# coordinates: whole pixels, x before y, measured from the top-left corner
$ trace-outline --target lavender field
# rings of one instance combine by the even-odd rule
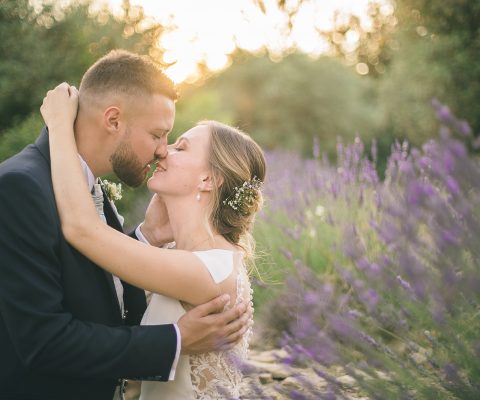
[[[419,148],[410,148],[407,143],[396,143],[392,149],[384,179],[380,179],[376,169],[376,144],[366,147],[359,138],[352,143],[338,143],[336,163],[329,162],[321,151],[321,143],[314,143],[313,159],[303,159],[291,152],[268,153],[269,175],[265,190],[265,207],[257,221],[255,231],[259,256],[257,263],[259,275],[255,277],[256,319],[264,341],[275,347],[283,347],[289,354],[282,362],[291,366],[308,366],[329,383],[327,390],[319,391],[305,379],[302,390],[291,390],[287,397],[298,399],[327,398],[344,398],[344,387],[330,372],[329,366],[340,365],[355,379],[362,395],[374,399],[480,399],[480,225],[479,212],[480,164],[473,151],[478,146],[467,123],[456,119],[444,105],[434,102],[440,125],[438,137]]]

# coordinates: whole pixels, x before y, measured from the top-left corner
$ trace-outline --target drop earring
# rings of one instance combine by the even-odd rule
[[[201,192],[197,193],[196,198],[197,201],[200,201],[201,196],[200,198],[200,193]]]

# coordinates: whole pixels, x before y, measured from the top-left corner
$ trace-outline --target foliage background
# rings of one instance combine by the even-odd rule
[[[249,132],[266,148],[298,149],[303,155],[311,155],[312,138],[318,138],[321,147],[334,157],[337,136],[351,140],[357,133],[365,142],[375,137],[379,145],[379,159],[385,160],[395,139],[408,139],[411,143],[420,144],[435,133],[435,121],[430,102],[434,97],[451,107],[455,114],[469,121],[475,133],[480,130],[480,119],[476,106],[480,93],[480,68],[475,58],[480,54],[480,3],[455,0],[441,2],[401,0],[396,3],[393,15],[383,15],[380,6],[373,2],[370,9],[373,28],[367,32],[353,16],[347,24],[339,23],[333,31],[319,33],[331,42],[331,53],[319,58],[313,58],[292,49],[273,62],[267,50],[255,55],[238,50],[233,56],[232,67],[214,75],[205,68],[204,80],[180,86],[182,95],[174,133],[178,134],[201,118],[213,118],[237,125]],[[162,64],[162,50],[158,45],[158,39],[166,29],[143,13],[143,9],[123,1],[123,15],[115,17],[108,8],[92,13],[89,1],[72,2],[68,7],[57,7],[53,1],[33,6],[26,0],[17,1],[3,0],[0,4],[0,128],[0,160],[7,158],[32,140],[39,105],[46,91],[63,80],[78,85],[85,70],[98,58],[113,48],[123,48],[149,55]],[[354,50],[343,45],[348,31],[357,31],[361,41]],[[369,66],[369,74],[359,75],[355,69],[361,62]],[[285,2],[280,1],[278,7],[287,13]]]
[[[383,368],[393,378],[391,387],[385,382],[366,384],[365,391],[384,393],[389,398],[478,398],[480,345],[472,331],[479,332],[478,253],[471,237],[478,238],[478,138],[480,131],[480,63],[480,2],[461,0],[397,0],[393,14],[382,12],[382,7],[374,2],[370,8],[373,29],[366,31],[355,17],[339,21],[332,31],[318,33],[330,42],[330,53],[314,58],[290,48],[282,57],[273,57],[266,49],[254,55],[238,50],[232,56],[232,67],[215,74],[205,68],[202,80],[182,85],[172,140],[200,119],[216,119],[239,127],[248,132],[265,148],[269,164],[269,178],[265,189],[267,202],[254,231],[258,247],[255,306],[265,326],[264,337],[278,345],[286,331],[298,343],[301,336],[309,356],[300,353],[301,362],[324,362],[322,351],[307,340],[332,330],[334,341],[321,342],[323,349],[335,348],[343,353],[334,359],[341,363],[384,361],[384,366],[362,364],[364,373]],[[142,9],[124,1],[123,16],[114,16],[107,8],[92,14],[89,1],[75,2],[62,9],[49,2],[35,8],[27,1],[0,0],[0,163],[36,139],[42,124],[38,109],[45,92],[63,80],[77,85],[88,66],[111,49],[122,48],[149,55],[161,64],[163,52],[157,42],[165,29],[143,13]],[[392,276],[383,280],[369,278],[364,269],[379,265],[391,242],[406,250],[395,254],[399,261],[411,249],[428,258],[434,253],[436,262],[413,275],[409,263],[394,262],[385,269],[406,287],[408,275],[413,289],[428,279],[426,297],[436,304],[448,295],[449,309],[461,311],[462,320],[446,312],[446,322],[439,323],[428,304],[409,304],[400,288],[392,289]],[[411,191],[421,186],[408,171],[421,169],[419,183],[430,177],[437,194],[452,192],[444,209],[423,205],[420,214],[426,223],[412,219]],[[411,234],[417,232],[419,238],[451,238],[430,222],[456,221],[456,208],[461,206],[472,212],[471,226],[459,226],[455,234],[463,239],[433,246],[431,253],[423,254],[425,246],[416,247]],[[352,294],[352,307],[358,306],[367,318],[357,320],[373,343],[387,343],[372,350],[349,333],[350,316],[324,324],[342,308],[337,303]],[[135,191],[126,188],[118,207],[126,217],[127,229],[141,220],[150,196],[144,187]],[[378,231],[386,221],[382,215],[394,218],[396,234]],[[355,49],[345,46],[346,37],[353,30],[361,39]],[[438,117],[443,123],[439,156],[431,153],[438,135]],[[442,174],[422,171],[423,153]],[[464,147],[448,137],[453,130],[470,139]],[[461,262],[439,269],[450,254],[462,254]],[[379,353],[386,348],[403,363],[394,364]],[[277,7],[294,21],[294,11],[279,0]],[[385,192],[387,208],[380,206],[379,191]],[[352,243],[362,244],[364,254],[361,258]],[[358,345],[351,354],[343,343]],[[455,283],[449,291],[442,290],[453,279]],[[448,233],[453,223],[441,227]],[[395,179],[405,173],[410,179]],[[293,312],[297,326],[291,327]],[[262,8],[262,0],[252,0]]]

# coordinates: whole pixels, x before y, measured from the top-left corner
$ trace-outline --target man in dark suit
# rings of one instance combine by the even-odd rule
[[[228,299],[218,298],[187,313],[177,324],[157,326],[138,326],[146,306],[144,292],[119,280],[101,269],[70,246],[63,237],[55,203],[50,173],[48,131],[45,127],[36,142],[0,165],[0,399],[83,400],[111,400],[120,378],[159,380],[173,379],[179,354],[212,350],[220,343],[234,343],[245,330],[248,318],[245,304],[222,314],[208,315],[222,309]],[[136,186],[143,182],[152,162],[166,156],[167,135],[173,126],[176,94],[172,83],[156,66],[145,58],[128,52],[117,51],[110,53],[95,63],[85,74],[80,85],[80,103],[75,128],[76,138],[87,181],[93,187],[96,177],[113,172],[128,185]],[[109,201],[104,201],[103,212],[107,223],[118,230],[123,230]],[[162,241],[161,229],[154,231],[144,227],[136,232],[157,244]]]

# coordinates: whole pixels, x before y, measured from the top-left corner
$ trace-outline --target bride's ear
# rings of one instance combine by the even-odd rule
[[[216,176],[214,180],[212,175],[208,175],[203,177],[202,181],[198,187],[199,191],[207,192],[211,192],[213,190],[214,186],[220,187],[223,183],[224,180],[222,176]]]

